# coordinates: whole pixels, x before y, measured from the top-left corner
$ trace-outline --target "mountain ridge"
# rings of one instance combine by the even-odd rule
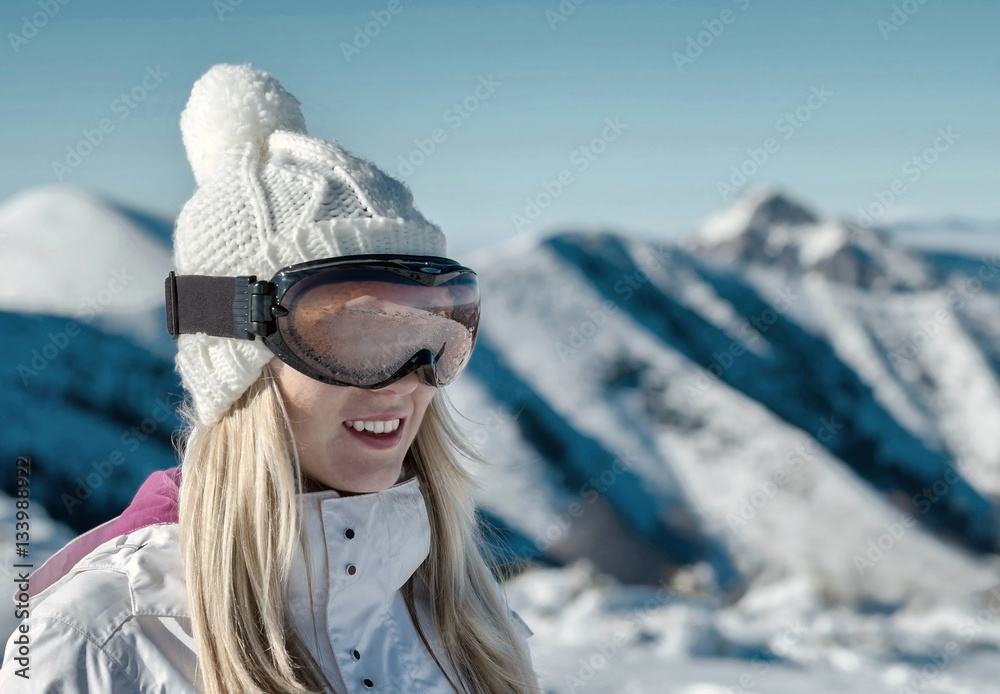
[[[560,232],[473,252],[467,262],[479,272],[484,300],[480,340],[467,373],[447,389],[459,412],[474,415],[461,425],[493,465],[477,471],[481,522],[515,545],[509,553],[494,542],[495,555],[514,571],[520,558],[562,565],[583,557],[626,582],[654,583],[694,567],[701,589],[734,598],[759,582],[799,578],[834,601],[888,604],[933,592],[947,582],[970,590],[997,578],[988,561],[997,552],[1000,446],[981,433],[1000,415],[1000,326],[994,327],[1000,294],[992,280],[969,286],[984,260],[943,258],[906,248],[884,234],[825,219],[782,191],[742,198],[709,225],[715,231],[678,240],[639,239],[618,231]],[[116,466],[84,515],[59,516],[59,493],[47,498],[53,516],[82,529],[126,504],[146,471],[175,464],[168,433],[179,425],[175,413],[156,421],[157,408],[175,405],[181,394],[169,355],[96,321],[85,323],[63,349],[51,337],[66,329],[67,316],[6,312],[0,318],[11,359],[3,368],[5,412],[18,412],[18,435],[0,441],[7,457],[32,452],[57,487],[68,485],[119,449],[134,426],[152,428],[133,467]],[[853,560],[905,513],[915,520],[893,547],[893,559],[860,576]],[[24,382],[33,357],[55,349],[54,359]],[[942,566],[908,578],[893,563]],[[489,426],[475,420],[485,412],[500,413]],[[142,213],[116,213],[141,227]],[[57,421],[63,432],[56,438],[47,427]],[[915,337],[921,325],[934,333]]]

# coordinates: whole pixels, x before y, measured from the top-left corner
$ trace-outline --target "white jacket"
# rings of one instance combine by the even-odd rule
[[[51,581],[45,574],[68,572],[29,601],[27,680],[18,674],[25,662],[17,662],[19,629],[9,639],[0,671],[0,693],[160,693],[201,692],[196,652],[188,609],[176,522],[144,526],[103,543],[73,565],[74,542],[50,560],[31,580]],[[399,589],[429,554],[430,527],[418,479],[414,477],[378,493],[341,497],[335,490],[303,494],[303,524],[308,545],[308,563],[299,547],[296,565],[308,570],[294,571],[287,595],[293,623],[337,692],[399,694],[453,692],[418,636]],[[417,613],[428,641],[453,681],[459,681],[449,666],[430,622],[426,595],[417,592]],[[512,610],[511,615],[525,651],[531,631]],[[87,535],[75,540],[77,555]]]

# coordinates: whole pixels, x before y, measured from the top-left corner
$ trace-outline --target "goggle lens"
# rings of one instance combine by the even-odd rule
[[[435,362],[435,375],[439,385],[446,385],[455,379],[468,362],[474,345],[479,316],[479,289],[475,274],[461,274],[434,286],[428,286],[402,276],[355,267],[334,267],[298,280],[279,298],[279,303],[288,313],[276,319],[278,331],[287,346],[298,358],[326,377],[362,387],[370,387],[391,377],[418,353],[426,349]]]

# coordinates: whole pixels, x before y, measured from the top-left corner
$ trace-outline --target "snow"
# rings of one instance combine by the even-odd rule
[[[932,531],[926,498],[875,489],[855,469],[859,461],[841,458],[819,443],[823,431],[791,423],[774,408],[787,386],[765,380],[778,375],[751,365],[795,358],[812,386],[787,393],[795,398],[824,392],[827,422],[849,421],[928,485],[945,484],[957,508],[976,508],[968,522],[990,522],[989,498],[996,496],[997,450],[989,425],[996,417],[999,332],[991,287],[971,297],[961,311],[953,311],[916,358],[917,376],[901,373],[891,357],[918,326],[934,319],[965,274],[937,281],[932,259],[912,253],[880,234],[854,233],[838,221],[770,218],[753,210],[774,205],[767,193],[739,203],[687,243],[668,252],[661,269],[647,262],[660,251],[651,244],[573,233],[494,255],[485,250],[467,261],[481,273],[484,289],[483,336],[505,361],[505,376],[528,384],[570,428],[558,441],[588,440],[601,455],[628,449],[636,457],[629,471],[655,503],[615,502],[615,482],[604,495],[634,533],[651,540],[656,522],[691,541],[708,543],[697,561],[672,574],[669,600],[652,587],[619,584],[624,567],[591,556],[563,568],[531,569],[507,584],[512,605],[535,631],[531,650],[547,691],[655,692],[703,694],[742,692],[993,692],[1000,670],[1000,564],[995,554],[973,553]],[[579,474],[565,467],[563,481],[549,478],[524,499],[497,482],[540,455],[532,438],[512,423],[485,453],[500,469],[484,474],[482,503],[531,539],[545,532],[534,518],[564,517],[566,534],[582,533],[587,515],[571,521],[565,492],[586,506],[586,476],[607,467],[607,458]],[[454,391],[465,407],[489,407],[514,388],[488,370],[475,369]],[[751,292],[804,333],[774,327],[748,340],[747,320],[763,315],[747,297]],[[727,245],[746,234],[760,250],[744,256],[716,252],[708,240]],[[727,344],[745,347],[721,379],[708,370]],[[633,293],[620,282],[640,266],[649,277]],[[945,481],[953,468],[971,485],[971,493]],[[722,338],[715,342],[693,330],[699,320]],[[653,300],[676,302],[665,314],[646,307]],[[858,379],[853,391],[837,392],[845,379]],[[724,580],[733,567],[745,582]]]
[[[983,254],[997,253],[1000,249],[1000,222],[968,219],[960,217],[942,217],[903,221],[887,225],[885,231],[899,244],[909,249],[920,251],[938,251],[963,254],[974,257]]]
[[[765,264],[799,274],[816,273],[836,282],[878,289],[923,288],[930,280],[930,269],[920,258],[905,251],[880,230],[865,231],[840,220],[821,220],[800,204],[777,190],[761,189],[748,194],[708,221],[683,240],[684,247],[692,250],[706,252],[728,262]]]
[[[733,241],[744,235],[748,230],[771,225],[780,234],[785,227],[812,223],[816,217],[799,203],[790,199],[779,189],[769,186],[751,187],[751,188],[724,210],[712,216],[699,226],[695,233],[696,242],[710,246],[720,245]]]
[[[161,342],[163,331],[163,282],[172,267],[171,252],[156,238],[109,204],[76,187],[55,184],[26,190],[6,200],[0,208],[0,277],[0,309],[25,313],[38,313],[63,316],[98,325],[109,332],[128,335],[147,345]]]
[[[483,506],[498,515],[510,519],[509,527],[535,540],[535,533],[548,529],[557,510],[573,501],[572,495],[560,488],[554,472],[517,433],[515,422],[519,412],[493,400],[481,383],[470,379],[461,379],[462,387],[449,387],[446,392],[460,414],[475,413],[475,421],[459,417],[459,423],[472,443],[480,450],[506,451],[506,464],[500,464],[494,459],[489,460],[487,465],[470,465],[470,471],[478,484],[485,490]]]
[[[554,414],[604,457],[568,473],[564,490],[585,499],[587,479],[606,471],[614,451],[631,451],[631,476],[618,476],[605,495],[648,541],[664,526],[689,541],[721,542],[746,576],[767,572],[783,575],[804,571],[813,576],[819,590],[830,591],[843,601],[896,600],[936,590],[963,575],[973,582],[967,589],[988,585],[995,577],[963,563],[961,557],[916,527],[893,550],[907,562],[959,567],[953,572],[921,574],[912,585],[903,585],[896,576],[860,581],[850,558],[898,519],[900,510],[884,496],[873,492],[852,468],[814,440],[824,419],[843,427],[843,421],[871,408],[909,428],[910,444],[895,439],[892,432],[872,419],[864,436],[883,437],[886,452],[916,466],[919,460],[904,451],[913,444],[946,451],[951,440],[931,428],[947,416],[942,407],[925,407],[887,367],[884,346],[872,340],[868,323],[872,291],[838,286],[816,275],[749,273],[742,279],[766,296],[778,295],[784,286],[794,301],[785,313],[834,345],[842,360],[873,390],[872,399],[819,412],[811,429],[793,425],[756,399],[771,385],[742,356],[726,375],[737,383],[721,382],[690,354],[668,343],[631,309],[645,299],[623,293],[618,307],[609,311],[596,285],[617,287],[618,270],[611,268],[607,280],[568,261],[546,244],[525,257],[481,258],[484,293],[482,338],[503,354],[509,373],[544,395]],[[695,268],[677,253],[665,267],[648,271],[648,284],[670,295],[679,294],[687,307],[707,313],[705,320],[732,341],[744,317],[706,281],[694,282]],[[777,478],[786,485],[764,511],[747,510],[758,517],[730,548],[731,517]],[[492,487],[483,502],[532,538],[546,531],[515,510],[501,510],[504,494]],[[611,363],[637,364],[639,392],[625,388],[608,392],[602,382]],[[911,295],[878,294],[880,305],[907,305],[922,316],[929,310]],[[921,474],[931,485],[949,472],[943,460],[926,457]],[[983,454],[969,480],[984,494],[993,491]],[[941,358],[959,364],[955,368],[988,369],[983,360],[968,362],[968,353],[948,351]],[[568,508],[555,486],[547,496],[547,515],[558,516]],[[771,540],[790,522],[805,528],[801,536],[780,544]],[[636,242],[625,246],[630,259],[650,258],[655,250]],[[488,448],[508,465],[518,467],[508,445]],[[879,319],[885,325],[912,326],[913,314]],[[849,514],[854,521],[832,539],[826,533]],[[605,269],[613,262],[613,250],[594,247]],[[970,406],[992,403],[988,372],[981,398]],[[820,367],[830,362],[806,342],[803,346]],[[639,488],[652,503],[638,501],[634,491]],[[837,345],[845,335],[854,335],[854,344]],[[760,347],[756,353],[773,357],[773,351]],[[736,388],[745,377],[752,390]],[[522,457],[532,455],[522,441]],[[714,569],[727,572],[725,561]]]
[[[924,403],[933,414],[937,431],[949,447],[956,451],[958,467],[978,488],[1000,499],[1000,437],[980,435],[1000,421],[1000,384],[975,340],[963,330],[944,290],[924,297],[914,297],[905,304],[889,307],[898,315],[873,317],[869,327],[891,351],[898,379],[908,387],[911,402]],[[993,303],[1000,309],[1000,300]]]
[[[970,277],[995,266],[989,258],[966,258],[907,245],[920,231],[903,226],[888,234],[854,229],[840,220],[823,219],[776,189],[753,190],[679,244],[599,232],[520,236],[462,259],[480,274],[484,309],[478,343],[467,371],[447,389],[464,431],[489,464],[471,464],[482,514],[508,537],[516,561],[540,561],[504,584],[513,607],[535,632],[528,643],[547,690],[678,694],[893,693],[952,694],[1000,692],[1000,561],[997,554],[1000,490],[1000,321],[1000,272],[970,289]],[[25,192],[0,206],[0,310],[8,362],[3,365],[4,457],[30,451],[49,473],[38,481],[38,499],[52,499],[115,449],[124,460],[67,522],[123,504],[149,471],[175,464],[168,437],[177,419],[160,415],[179,386],[162,339],[162,280],[170,268],[170,252],[132,215],[76,189],[54,186]],[[29,379],[18,371],[70,318],[89,324]],[[39,509],[31,526],[37,562],[73,535]],[[80,303],[105,291],[97,316],[82,314]],[[11,499],[0,495],[0,521],[13,527]],[[116,293],[109,283],[124,271],[135,278]],[[128,437],[139,424],[153,427],[147,441]],[[0,549],[13,555],[9,534]]]
[[[821,694],[924,692],[942,694],[993,694],[1000,691],[1000,596],[1000,589],[965,602],[957,600],[890,611],[859,611],[821,601],[800,582],[773,584],[753,591],[736,604],[722,606],[704,596],[679,590],[669,583],[651,587],[625,586],[595,571],[584,559],[563,569],[535,569],[505,583],[509,603],[535,632],[529,640],[533,660],[546,692],[586,692],[670,694],[792,694],[806,691]]]
[[[809,267],[816,266],[822,261],[831,257],[848,243],[850,235],[848,230],[842,225],[835,223],[825,223],[816,227],[805,240],[800,247],[799,258],[803,265]]]

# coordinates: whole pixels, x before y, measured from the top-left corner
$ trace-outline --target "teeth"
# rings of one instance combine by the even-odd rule
[[[397,430],[400,423],[399,419],[385,421],[381,420],[377,421],[364,421],[360,420],[354,421],[344,421],[348,427],[352,427],[357,431],[366,431],[378,434],[391,433]]]

